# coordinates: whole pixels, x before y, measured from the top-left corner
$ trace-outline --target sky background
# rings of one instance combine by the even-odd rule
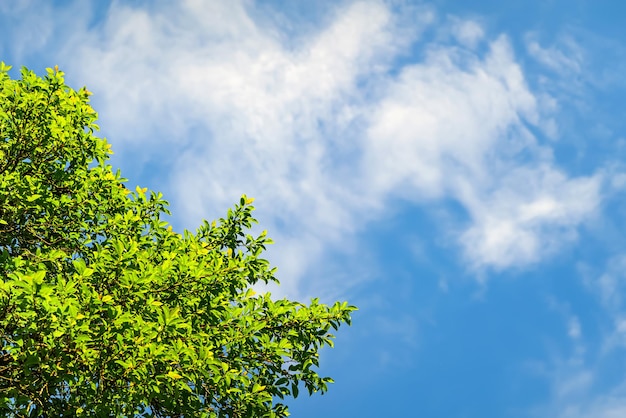
[[[255,198],[259,223],[276,241],[266,256],[279,268],[280,285],[271,294],[302,300],[318,295],[325,301],[346,300],[359,307],[352,327],[340,328],[335,349],[323,351],[321,373],[337,380],[325,396],[302,397],[289,402],[293,417],[462,417],[617,418],[626,416],[626,240],[625,228],[626,148],[626,3],[618,1],[556,0],[396,1],[264,0],[98,1],[0,0],[0,59],[13,66],[14,78],[22,65],[44,75],[46,67],[60,66],[72,87],[88,86],[102,133],[114,146],[113,164],[135,185],[163,192],[171,204],[173,224],[179,231],[222,216],[244,193]]]

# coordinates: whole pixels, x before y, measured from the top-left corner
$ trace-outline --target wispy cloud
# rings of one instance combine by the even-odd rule
[[[450,17],[451,24],[450,27],[450,31],[458,41],[460,43],[465,46],[474,49],[484,38],[485,34],[483,28],[480,23],[474,20],[467,20],[454,17]]]
[[[546,46],[541,45],[536,33],[528,33],[526,37],[526,46],[528,53],[540,63],[552,70],[562,75],[568,75],[580,73],[584,64],[584,51],[570,36],[562,36],[554,45]]]
[[[471,265],[477,268],[487,267],[504,268],[536,262],[549,253],[547,249],[555,250],[575,237],[575,229],[585,218],[594,213],[600,200],[601,176],[571,179],[553,164],[550,149],[540,145],[527,128],[527,124],[539,125],[545,117],[539,113],[536,99],[526,86],[520,68],[515,62],[507,38],[501,37],[492,42],[485,57],[458,52],[454,47],[432,49],[424,63],[408,66],[386,91],[386,96],[378,106],[369,129],[370,143],[367,149],[366,165],[371,168],[369,182],[381,196],[392,191],[410,199],[453,197],[465,207],[472,222],[466,230],[460,233],[460,242]]]
[[[584,287],[589,293],[591,299],[584,304],[585,312],[572,312],[572,306],[558,307],[566,320],[567,332],[571,339],[569,354],[556,353],[540,367],[541,373],[550,384],[551,390],[549,401],[534,411],[534,416],[543,417],[574,418],[596,417],[603,418],[617,418],[626,414],[626,379],[622,365],[626,359],[626,304],[620,296],[626,288],[626,276],[624,268],[626,264],[626,255],[617,255],[608,261],[604,267],[598,268],[581,264],[579,269]],[[578,314],[585,316],[589,329],[585,333]]]
[[[45,49],[57,50],[68,72],[92,89],[105,132],[123,155],[125,147],[134,151],[132,160],[171,168],[168,187],[177,213],[185,226],[192,226],[204,217],[218,216],[243,192],[258,198],[259,216],[279,243],[271,255],[282,270],[287,293],[298,294],[306,268],[337,248],[355,246],[353,234],[384,216],[393,197],[417,203],[454,199],[468,215],[453,225],[441,225],[451,245],[460,247],[469,266],[474,270],[501,269],[537,262],[576,238],[576,228],[596,211],[601,198],[601,175],[572,179],[553,162],[550,149],[535,138],[533,131],[549,130],[551,115],[547,100],[529,90],[506,35],[488,39],[479,22],[451,17],[436,29],[450,33],[447,43],[420,41],[422,33],[435,27],[436,15],[432,9],[392,6],[379,0],[347,2],[329,9],[321,27],[299,33],[291,27],[288,32],[249,2],[188,0],[174,3],[157,2],[141,9],[121,2],[112,2],[103,21],[94,26],[76,23],[67,30],[60,19],[45,40]],[[408,50],[417,46],[426,52],[420,61],[407,62]],[[341,292],[344,284],[317,284]],[[75,4],[76,11],[87,15],[90,11]],[[542,57],[539,45],[534,50]]]

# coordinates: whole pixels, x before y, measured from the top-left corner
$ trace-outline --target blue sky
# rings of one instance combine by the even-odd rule
[[[323,351],[322,372],[337,380],[328,394],[289,402],[294,417],[506,417],[613,418],[626,416],[626,309],[625,160],[626,27],[623,23],[626,9],[622,2],[562,1],[283,1],[24,1],[0,2],[0,59],[17,68],[26,66],[41,74],[58,63],[72,86],[90,88],[102,131],[116,151],[112,162],[134,184],[162,191],[171,203],[175,228],[195,228],[201,220],[218,218],[244,193],[256,197],[257,217],[276,242],[267,255],[279,269],[280,287],[270,289],[274,295],[306,300],[315,295],[327,301],[346,299],[360,308],[351,328],[340,329],[335,349]]]

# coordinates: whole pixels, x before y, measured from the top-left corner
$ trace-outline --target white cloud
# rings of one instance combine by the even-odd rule
[[[577,339],[581,338],[582,334],[580,322],[577,316],[572,316],[569,321],[568,326],[568,334],[571,338],[576,340]]]
[[[302,285],[298,280],[320,257],[349,245],[354,232],[385,214],[390,197],[401,197],[416,203],[454,198],[468,213],[467,224],[452,230],[470,265],[477,269],[518,267],[540,260],[576,237],[576,227],[595,212],[599,200],[600,176],[572,179],[554,165],[549,148],[538,145],[528,126],[550,126],[548,98],[537,99],[528,87],[506,37],[488,40],[476,21],[451,18],[444,29],[465,46],[488,45],[487,54],[438,43],[420,45],[426,53],[423,60],[406,64],[406,52],[432,24],[435,15],[428,8],[392,8],[382,1],[354,1],[336,7],[318,30],[288,35],[250,3],[241,1],[188,0],[174,3],[158,2],[142,9],[113,1],[103,22],[91,27],[76,25],[64,32],[62,52],[68,73],[90,87],[106,133],[121,155],[133,153],[131,163],[166,160],[172,168],[169,187],[175,212],[191,227],[202,218],[218,216],[243,193],[256,197],[262,222],[279,243],[271,252],[289,292],[298,292]],[[346,284],[318,283],[319,287],[341,289]],[[393,67],[400,57],[405,64]]]
[[[604,310],[613,315],[617,315],[622,311],[626,311],[621,295],[626,289],[626,255],[615,255],[608,261],[604,270],[601,274],[596,274],[589,272],[584,272],[583,278],[588,290],[597,296]]]
[[[483,28],[478,22],[471,20],[463,20],[456,18],[452,18],[452,23],[451,30],[453,35],[460,43],[469,48],[475,48],[479,42],[483,39],[485,34]]]
[[[610,418],[626,416],[626,379],[621,366],[626,358],[626,306],[620,296],[626,287],[626,255],[617,255],[608,261],[602,272],[591,271],[591,266],[580,266],[584,285],[597,300],[598,305],[594,305],[588,300],[584,305],[584,317],[591,326],[588,335],[583,336],[579,315],[570,314],[571,306],[557,306],[557,309],[568,317],[568,333],[571,338],[572,348],[570,355],[556,356],[543,367],[543,373],[551,387],[550,401],[536,409],[534,416],[543,417],[572,418],[585,418],[589,417]]]
[[[535,33],[528,33],[526,37],[526,47],[529,54],[540,63],[554,71],[563,75],[580,73],[584,59],[582,48],[570,37],[564,36],[559,39],[554,45],[547,47],[542,46],[539,42]]]
[[[538,146],[526,127],[526,123],[542,123],[534,97],[526,87],[520,69],[515,63],[507,40],[502,37],[492,43],[490,51],[483,60],[476,56],[457,58],[453,48],[439,48],[432,51],[424,63],[407,67],[388,89],[387,94],[376,109],[368,132],[369,141],[365,162],[371,186],[381,195],[391,191],[411,199],[435,198],[452,196],[466,208],[473,222],[459,237],[468,259],[475,268],[492,267],[499,269],[536,262],[576,237],[576,227],[596,210],[600,197],[601,176],[571,179],[553,165],[549,149]],[[531,161],[519,162],[519,155],[531,155]]]
[[[552,392],[549,404],[535,409],[531,416],[551,418],[618,418],[626,416],[626,382],[619,383],[608,388],[602,386],[600,367],[598,363],[591,364],[587,363],[581,365],[580,362],[567,362],[556,367],[551,376]]]
[[[614,256],[608,261],[604,272],[599,274],[587,273],[584,277],[584,282],[590,292],[596,296],[604,313],[610,322],[607,328],[603,335],[602,352],[605,355],[615,351],[626,349],[626,304],[622,296],[626,288],[626,255],[623,254]]]
[[[563,244],[576,239],[576,227],[596,210],[600,197],[601,178],[599,176],[588,178],[570,179],[552,167],[543,165],[538,167],[515,167],[501,177],[499,188],[477,199],[473,199],[468,205],[476,221],[461,237],[469,257],[477,266],[488,265],[498,268],[521,266],[538,261],[560,249]]]
[[[523,84],[523,77],[514,63],[506,39],[501,37],[493,43],[490,54],[483,60],[476,56],[458,57],[455,48],[432,48],[425,62],[405,67],[398,78],[390,83],[383,98],[374,109],[368,132],[369,142],[364,165],[375,168],[369,172],[373,186],[382,192],[409,184],[425,195],[435,197],[449,193],[457,186],[453,184],[466,175],[481,182],[489,180],[488,153],[508,148],[511,155],[532,143],[532,139],[514,135],[506,135],[508,130],[519,128],[520,117],[534,118],[534,99]]]
[[[30,0],[20,0],[22,1],[0,2],[0,16],[4,14],[3,31],[6,34],[11,34],[10,38],[12,43],[5,53],[0,45],[0,52],[5,60],[9,52],[19,60],[23,60],[25,55],[32,51],[43,49],[52,35],[54,24],[48,17],[52,10],[51,5],[46,3],[39,5],[41,13],[28,13],[31,10],[35,7],[34,2]],[[29,19],[20,19],[19,17],[27,13],[31,16]]]

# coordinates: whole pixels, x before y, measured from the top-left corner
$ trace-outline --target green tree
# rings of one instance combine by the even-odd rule
[[[332,330],[349,321],[353,307],[344,302],[328,306],[314,299],[309,305],[255,294],[251,287],[258,282],[275,282],[274,270],[260,255],[270,241],[265,234],[251,236],[253,201],[245,197],[218,222],[205,222],[193,233],[177,234],[161,217],[169,212],[161,194],[137,187],[133,192],[122,185],[126,180],[107,163],[110,147],[106,140],[95,137],[97,113],[90,107],[86,88],[75,91],[65,84],[63,73],[54,67],[43,78],[24,68],[18,81],[10,78],[6,64],[0,62],[0,415],[14,417],[124,416],[193,417],[281,417],[289,414],[281,399],[298,395],[299,388],[323,393],[331,379],[317,374],[320,347],[333,344]]]

